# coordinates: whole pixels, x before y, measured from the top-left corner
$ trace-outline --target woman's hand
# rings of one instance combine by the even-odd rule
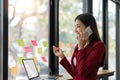
[[[53,51],[55,55],[61,58],[61,59],[65,57],[62,50],[57,47],[53,46]]]
[[[78,35],[78,50],[83,49],[84,49],[85,46],[88,39],[88,35],[86,31],[82,30],[84,31],[80,31],[80,33]]]

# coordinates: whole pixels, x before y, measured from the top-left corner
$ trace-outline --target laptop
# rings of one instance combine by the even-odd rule
[[[37,69],[36,64],[35,64],[33,59],[22,59],[23,64],[26,72],[29,80],[56,80],[57,78],[57,76],[53,76],[45,74],[46,75],[40,75]]]

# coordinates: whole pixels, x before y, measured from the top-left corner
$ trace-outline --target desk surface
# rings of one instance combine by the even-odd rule
[[[115,71],[107,70],[99,70],[98,73],[97,79],[98,77],[98,79],[106,77],[113,76]]]
[[[107,74],[112,73],[116,72],[115,71],[107,70],[99,70],[98,72],[98,76]]]
[[[100,70],[99,69],[97,78],[99,79],[105,77],[113,76],[115,71],[107,70]],[[67,73],[65,74],[63,74],[63,76],[58,78],[57,80],[72,80],[72,77]]]

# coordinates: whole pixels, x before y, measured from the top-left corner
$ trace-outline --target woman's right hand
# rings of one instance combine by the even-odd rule
[[[63,51],[61,51],[58,47],[54,46],[53,47],[53,51],[55,55],[61,58],[61,59],[65,57],[63,53]]]
[[[83,30],[79,32],[78,37],[78,50],[83,49],[84,49],[84,48],[86,44],[86,40],[87,42],[88,37],[87,33]]]

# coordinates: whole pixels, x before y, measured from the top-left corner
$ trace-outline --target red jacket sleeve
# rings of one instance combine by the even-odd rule
[[[67,71],[73,78],[74,74],[74,70],[73,72],[71,65],[72,66],[69,62],[65,56],[60,62],[60,63]]]
[[[93,69],[98,69],[99,66],[105,51],[105,47],[103,43],[99,43],[95,45],[92,49],[88,56],[84,55],[87,54],[85,52],[87,51],[83,50],[79,50],[77,54],[76,55],[76,65],[77,63],[76,67],[77,65],[78,75],[88,75],[89,73],[93,73],[91,72],[95,70]]]

